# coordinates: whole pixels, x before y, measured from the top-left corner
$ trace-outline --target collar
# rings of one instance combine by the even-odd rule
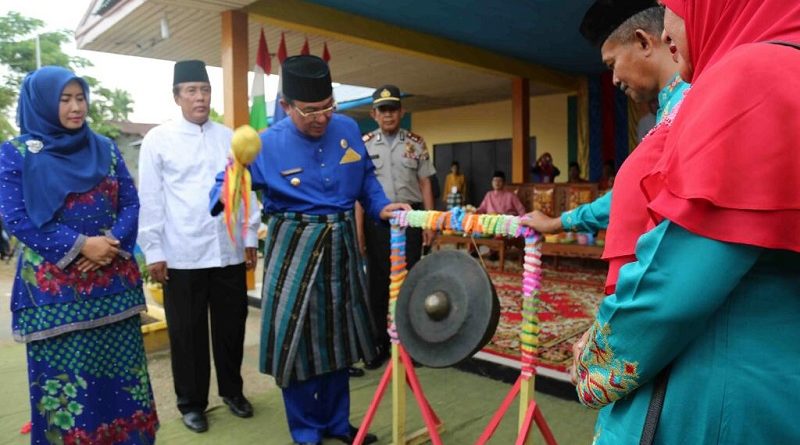
[[[389,135],[384,134],[380,128],[376,130],[376,142],[387,143],[387,138]],[[401,128],[393,135],[395,139],[401,142],[404,142],[406,137],[403,128]]]
[[[671,109],[682,99],[684,91],[688,85],[687,83],[683,81],[678,73],[675,73],[671,79],[665,87],[661,89],[658,95],[658,99],[659,107],[656,113],[656,122],[661,122],[664,116],[668,115]]]
[[[199,134],[207,132],[210,130],[214,123],[211,119],[209,119],[201,125],[188,121],[182,114],[177,121],[177,123],[180,129],[189,133],[194,134]]]

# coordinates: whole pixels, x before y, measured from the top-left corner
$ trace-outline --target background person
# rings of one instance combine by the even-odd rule
[[[393,85],[385,85],[374,90],[371,115],[380,128],[363,136],[363,140],[375,168],[375,174],[389,200],[409,204],[414,210],[433,210],[435,204],[431,179],[436,172],[431,161],[427,147],[422,137],[399,126],[405,112],[402,106],[400,89]],[[390,253],[390,228],[385,222],[374,218],[360,216],[363,212],[358,212],[359,244],[367,259],[367,275],[369,282],[369,293],[379,352],[378,358],[365,365],[369,369],[377,369],[390,355],[390,345],[387,330],[387,318],[389,297]],[[416,228],[406,228],[406,257],[407,267],[410,271],[422,256],[423,246],[431,246],[435,232]]]
[[[525,215],[525,207],[514,192],[504,190],[506,176],[504,172],[499,170],[494,172],[491,182],[492,190],[486,193],[480,205],[475,213],[501,214],[514,215],[520,216]]]
[[[448,194],[454,193],[452,187],[456,188],[455,192],[461,196],[463,202],[466,202],[466,178],[460,171],[460,165],[458,161],[453,161],[450,167],[450,171],[446,177],[444,187],[446,194],[443,198],[444,202],[449,205],[448,200]]]
[[[537,160],[536,163],[532,169],[533,182],[538,183],[553,183],[556,177],[560,175],[560,170],[554,166],[551,154],[545,151]]]

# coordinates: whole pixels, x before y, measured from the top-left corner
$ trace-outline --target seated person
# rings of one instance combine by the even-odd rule
[[[502,171],[495,171],[492,178],[492,190],[487,192],[476,213],[497,214],[501,214],[521,216],[525,215],[526,211],[524,206],[518,197],[516,193],[509,191],[503,189],[505,182],[505,173]],[[498,259],[498,253],[493,251],[488,258],[493,261]],[[477,256],[477,252],[472,255]]]
[[[525,207],[514,192],[503,190],[505,183],[505,173],[501,171],[496,171],[492,178],[492,190],[487,192],[476,213],[505,214],[520,216],[525,215]]]
[[[560,175],[560,170],[553,165],[552,156],[546,152],[538,158],[535,166],[532,168],[533,182],[538,183],[553,183],[556,177]]]
[[[603,165],[603,169],[602,173],[598,186],[599,190],[608,190],[612,188],[616,173],[615,164],[613,160],[606,160]]]
[[[568,183],[583,183],[587,182],[585,179],[581,178],[581,168],[577,162],[569,162],[568,179]]]

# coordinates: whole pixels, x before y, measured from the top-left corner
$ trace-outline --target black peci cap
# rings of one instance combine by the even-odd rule
[[[621,25],[627,20],[636,14],[646,9],[653,7],[658,6],[655,0],[597,0],[587,11],[580,26],[580,33],[595,46],[602,46],[606,39]]]
[[[173,86],[186,82],[204,82],[209,83],[208,75],[206,70],[206,66],[204,62],[200,60],[185,60],[176,62],[174,70]]]
[[[328,64],[319,57],[310,55],[299,55],[287,58],[282,65],[281,71],[282,93],[285,98],[307,102],[317,102],[322,101],[332,96],[332,82]]]

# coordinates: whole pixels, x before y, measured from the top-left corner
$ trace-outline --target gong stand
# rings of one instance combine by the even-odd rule
[[[391,245],[390,259],[391,263],[389,294],[389,326],[388,330],[391,341],[391,359],[383,375],[365,416],[361,423],[353,444],[358,445],[362,444],[376,413],[387,387],[391,380],[392,392],[393,423],[392,436],[394,445],[409,445],[423,443],[430,439],[433,445],[443,445],[439,433],[443,426],[440,420],[431,407],[425,396],[414,369],[413,363],[399,342],[394,320],[395,308],[400,289],[407,275],[405,247],[406,243],[405,228],[398,225],[398,217],[392,220],[390,241]],[[405,432],[406,398],[406,383],[410,386],[419,408],[426,427],[407,436]]]
[[[361,445],[390,379],[392,379],[393,405],[393,445],[420,443],[425,440],[424,429],[407,438],[405,434],[405,380],[410,385],[418,404],[431,441],[435,445],[442,444],[439,434],[442,424],[427,401],[414,371],[413,363],[399,341],[395,321],[395,312],[398,294],[407,274],[405,258],[405,226],[439,231],[450,230],[462,233],[466,236],[479,235],[502,236],[513,238],[523,236],[526,241],[523,273],[521,346],[522,364],[520,376],[475,444],[484,445],[489,440],[514,400],[519,395],[518,435],[515,445],[529,445],[533,444],[530,431],[534,421],[548,445],[557,445],[556,441],[539,408],[534,399],[535,367],[534,362],[537,355],[539,330],[537,308],[538,297],[541,286],[541,262],[540,237],[531,229],[521,226],[519,217],[504,215],[485,215],[467,214],[459,207],[447,212],[429,211],[416,211],[396,212],[392,220],[389,322],[389,333],[392,343],[392,356],[354,441],[354,445]]]
[[[527,231],[525,235],[525,251],[523,271],[522,302],[522,327],[520,337],[522,361],[521,374],[484,431],[477,441],[475,445],[484,445],[491,437],[516,396],[519,395],[519,416],[518,420],[519,430],[515,445],[529,445],[533,443],[530,431],[533,422],[535,421],[547,445],[557,445],[556,441],[534,398],[535,376],[536,371],[534,363],[537,355],[539,332],[539,328],[537,308],[539,293],[541,289],[541,259],[540,238],[534,231]]]

